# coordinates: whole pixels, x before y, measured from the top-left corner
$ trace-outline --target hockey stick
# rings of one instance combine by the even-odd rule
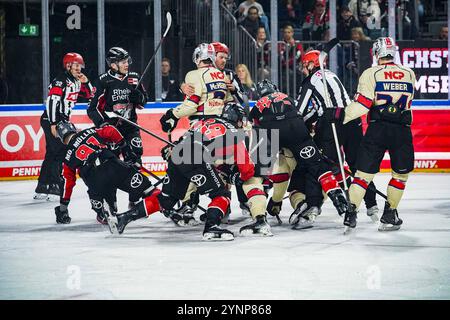
[[[325,102],[326,108],[332,108],[332,105],[328,90],[328,85],[324,68],[324,63],[325,59],[332,48],[339,42],[336,37],[325,44],[324,49],[320,52],[319,59],[319,63],[322,76],[322,80],[324,88]],[[338,157],[339,165],[342,174],[344,172],[343,161],[339,143],[337,135],[336,127],[334,122],[331,123],[333,134],[334,140]],[[346,197],[348,202],[350,202],[348,192],[348,188],[347,184],[346,179],[343,179],[344,189]]]
[[[149,61],[141,75],[141,77],[136,87],[138,88],[142,81],[156,55],[170,28],[172,23],[172,17],[169,11],[166,13],[167,25],[166,29],[163,34],[163,35],[154,51],[153,55]]]
[[[171,147],[175,146],[173,143],[161,137],[142,127],[136,123],[128,119],[123,117],[116,113],[109,111],[105,111],[106,114],[111,118],[118,118],[130,124],[146,133],[163,142],[167,144],[173,146]]]

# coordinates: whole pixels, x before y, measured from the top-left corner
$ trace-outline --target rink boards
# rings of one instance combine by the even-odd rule
[[[40,117],[44,109],[43,105],[37,104],[29,105],[0,105],[0,180],[21,179],[32,179],[37,177],[45,154],[45,138],[40,123]],[[415,172],[450,172],[450,100],[418,100],[413,102],[413,123],[412,128],[414,137],[415,153]],[[160,128],[159,119],[166,110],[177,105],[177,103],[148,103],[143,110],[139,110],[139,124],[149,130],[163,137],[168,137]],[[160,155],[160,151],[164,144],[145,133],[141,133],[144,148],[143,163],[146,168],[158,174],[164,173],[166,166]],[[78,104],[73,112],[72,120],[80,128],[91,127],[92,123],[86,114],[86,104]],[[188,123],[185,119],[178,123],[177,128],[173,134],[173,139],[177,138],[187,129]],[[381,171],[389,169],[389,156],[386,154],[381,165]]]

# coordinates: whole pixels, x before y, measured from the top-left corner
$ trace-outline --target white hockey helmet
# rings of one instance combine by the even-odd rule
[[[201,61],[210,59],[213,64],[214,64],[215,60],[215,51],[213,45],[206,43],[202,43],[196,47],[193,53],[192,59],[195,64],[198,66]]]
[[[374,43],[372,49],[372,53],[376,60],[390,56],[395,59],[396,49],[396,44],[393,38],[389,37],[379,37]]]

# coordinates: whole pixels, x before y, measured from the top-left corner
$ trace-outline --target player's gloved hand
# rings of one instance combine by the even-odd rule
[[[162,130],[165,132],[171,132],[177,125],[178,120],[173,113],[173,109],[169,109],[160,119],[161,127],[162,125]]]
[[[131,103],[139,105],[144,105],[145,103],[145,98],[144,94],[140,91],[136,89],[132,89],[130,93],[129,94],[129,99],[130,103]]]
[[[328,122],[333,123],[342,123],[343,120],[345,116],[344,108],[329,108],[325,110],[324,114]]]
[[[140,163],[139,156],[135,153],[133,151],[131,147],[124,141],[120,146],[121,148],[121,152],[123,156],[123,161],[128,164],[138,168],[140,167]]]
[[[236,186],[242,186],[244,182],[241,178],[241,176],[239,171],[234,171],[236,172],[231,173],[229,177],[230,183],[235,185]]]
[[[167,145],[161,149],[161,154],[162,158],[166,161],[168,161],[171,155],[173,147],[169,144]]]

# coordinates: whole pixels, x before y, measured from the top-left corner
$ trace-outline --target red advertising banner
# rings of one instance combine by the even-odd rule
[[[40,118],[42,111],[3,111],[0,105],[0,180],[36,178],[39,174],[40,166],[45,156],[45,139],[43,131],[40,125]],[[415,149],[415,171],[450,172],[450,106],[428,106],[422,105],[413,108],[414,120],[412,127]],[[162,174],[166,169],[166,164],[160,156],[160,151],[165,144],[145,133],[141,133],[144,148],[143,163],[146,168],[158,174]],[[160,108],[146,108],[139,113],[139,124],[149,130],[163,137],[168,137],[160,128],[159,119],[165,110]],[[86,128],[93,125],[86,115],[85,110],[75,110],[71,120],[80,128]],[[173,138],[177,139],[188,127],[188,120],[181,120],[173,134]],[[389,168],[389,158],[386,154],[381,167],[382,171]]]

